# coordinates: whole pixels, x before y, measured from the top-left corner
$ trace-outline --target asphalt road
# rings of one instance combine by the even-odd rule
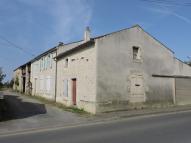
[[[10,135],[0,136],[0,143],[60,143],[191,143],[191,110],[186,112],[176,113],[165,115],[161,115],[141,117],[137,117],[128,119],[124,119],[116,121],[105,122],[99,123],[83,126],[72,127],[43,130],[14,134]]]
[[[24,130],[28,130],[40,128],[49,128],[57,126],[65,126],[69,124],[73,124],[84,123],[88,122],[89,118],[84,117],[74,113],[68,112],[50,105],[42,103],[38,100],[32,99],[26,96],[21,96],[20,94],[12,92],[7,91],[3,93],[5,94],[4,95],[6,107],[6,111],[4,114],[4,118],[0,123],[0,134],[10,132],[14,132]]]

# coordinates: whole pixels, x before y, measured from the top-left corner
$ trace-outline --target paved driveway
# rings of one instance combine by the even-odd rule
[[[82,123],[85,123],[90,120],[90,117],[85,117],[78,114],[73,113],[65,111],[56,107],[54,107],[50,105],[46,105],[34,99],[32,99],[26,96],[19,96],[19,94],[11,92],[4,92],[4,97],[7,104],[7,110],[8,108],[6,115],[8,120],[0,122],[0,134],[2,133],[29,129],[44,128],[55,126],[63,126]]]

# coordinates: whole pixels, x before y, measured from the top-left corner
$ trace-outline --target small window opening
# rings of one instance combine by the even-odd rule
[[[140,84],[135,84],[135,86],[140,86]]]
[[[141,52],[140,54],[140,48],[138,47],[133,47],[133,59],[136,60],[140,60],[141,58],[141,54],[140,56]]]
[[[64,67],[67,68],[68,66],[68,59],[69,58],[65,59],[65,63]]]

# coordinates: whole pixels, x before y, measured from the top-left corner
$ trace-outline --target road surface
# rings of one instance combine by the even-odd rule
[[[6,104],[7,109],[4,116],[5,119],[1,122],[0,123],[0,133],[11,132],[23,130],[27,130],[39,128],[50,128],[53,126],[62,126],[70,124],[75,124],[84,122],[84,123],[88,122],[89,119],[83,116],[79,116],[79,115],[74,113],[68,112],[50,105],[42,103],[40,101],[30,98],[26,96],[21,96],[20,94],[12,92],[6,91],[5,93],[4,91],[4,96]]]
[[[41,130],[22,133],[18,133],[10,135],[0,135],[0,143],[191,143],[191,111],[187,111],[185,112],[175,113],[163,115],[151,115],[143,117],[137,117],[108,122],[96,123],[92,124],[73,127],[66,127],[54,128],[46,130]]]

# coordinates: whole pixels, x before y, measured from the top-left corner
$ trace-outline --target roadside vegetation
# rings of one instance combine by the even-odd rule
[[[3,85],[3,81],[6,76],[3,72],[2,68],[0,66],[0,90],[2,90],[4,83]]]
[[[184,62],[190,66],[191,66],[191,60],[187,61]]]
[[[14,80],[12,79],[9,81],[4,82],[4,80],[6,76],[6,74],[4,73],[2,68],[0,66],[0,91],[6,89],[12,89],[13,88]]]
[[[34,96],[24,94],[26,95],[24,96],[27,96],[31,98],[35,99],[45,104],[51,105],[59,108],[65,111],[67,111],[83,115],[88,115],[90,114],[82,109],[80,109],[73,107],[68,107],[60,103],[54,102],[56,101],[46,99],[42,97],[36,95]]]
[[[3,90],[4,85],[3,81],[6,75],[4,74],[2,69],[0,66],[0,121],[4,118],[4,114],[6,110],[6,108],[3,96],[1,93],[2,88]]]

